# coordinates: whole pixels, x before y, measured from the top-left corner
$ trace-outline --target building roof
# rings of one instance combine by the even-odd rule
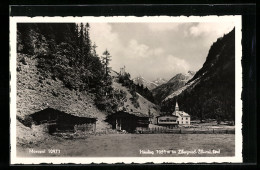
[[[148,117],[150,116],[140,112],[129,112],[129,114],[132,114],[138,117]]]
[[[170,125],[178,125],[178,123],[176,122],[158,122],[158,125],[167,125],[165,126]]]
[[[171,117],[179,117],[175,115],[158,115],[160,116],[156,116],[156,118],[161,117],[167,116],[166,117],[168,116]]]
[[[97,119],[97,117],[92,113],[87,112],[89,111],[80,110],[73,107],[72,108],[64,106],[65,105],[56,106],[58,105],[52,105],[45,107],[41,107],[36,110],[35,108],[35,112],[31,114],[35,114],[34,113],[42,111],[46,109],[51,109],[58,110],[65,113],[70,114],[70,115],[84,118],[92,118]]]
[[[92,116],[94,115],[83,114],[85,113],[79,114],[81,113],[77,112],[74,113],[69,110],[64,109],[60,109],[48,107],[46,108],[41,110],[30,115],[32,115],[36,113],[40,113],[44,111],[45,110],[52,110],[57,111],[61,113],[68,114],[72,116],[74,116],[80,118],[86,118],[97,119],[97,117]]]
[[[62,116],[66,119],[73,122],[74,121],[76,120],[80,122],[83,122],[90,119],[95,120],[97,120],[97,118],[91,117],[82,116],[78,116],[61,111],[56,109],[51,108],[47,108],[38,112],[36,112],[30,115],[31,116],[35,119],[39,121],[44,120],[50,119],[50,117],[48,116],[54,115],[52,114]]]
[[[120,111],[115,113],[114,113],[108,116],[110,117],[111,116],[118,115],[127,114],[132,115],[138,117],[147,117],[147,118],[150,116],[140,112],[138,112],[123,111]]]
[[[187,113],[183,111],[174,111],[173,114],[174,112],[177,116],[177,114],[181,116],[182,117],[189,117],[191,116]]]

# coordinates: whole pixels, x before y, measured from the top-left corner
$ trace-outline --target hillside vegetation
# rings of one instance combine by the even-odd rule
[[[64,112],[78,116],[85,117],[98,117],[99,121],[97,122],[98,130],[108,127],[104,121],[106,113],[101,111],[95,106],[94,98],[96,97],[90,93],[85,91],[73,90],[68,89],[60,79],[53,80],[50,75],[42,76],[37,67],[37,60],[33,59],[23,54],[18,53],[18,57],[17,68],[17,83],[17,116],[21,119],[26,119],[29,115],[49,107],[57,109]],[[19,61],[21,57],[23,62]]]
[[[157,107],[142,96],[134,102],[130,102],[134,96],[140,96],[137,92],[121,85],[117,81],[119,74],[114,71],[109,67],[109,63],[112,57],[106,49],[102,56],[98,56],[95,49],[96,45],[90,40],[89,35],[90,24],[58,23],[60,24],[52,23],[51,24],[45,23],[25,23],[17,25],[17,117],[23,124],[29,115],[49,107],[71,114],[79,116],[94,117],[98,118],[97,126],[97,130],[101,130],[110,126],[104,121],[107,115],[122,109],[132,108],[130,110],[141,111],[145,114]],[[133,105],[138,103],[138,107]]]

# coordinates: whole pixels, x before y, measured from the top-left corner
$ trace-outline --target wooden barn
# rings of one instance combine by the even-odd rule
[[[124,130],[130,133],[134,132],[139,128],[145,128],[145,129],[149,127],[149,116],[141,113],[139,112],[133,112],[119,111],[107,117],[107,122],[111,124],[113,129],[120,130]]]
[[[37,125],[42,124],[46,124],[50,133],[59,132],[74,132],[78,130],[86,131],[91,132],[95,132],[96,130],[96,123],[97,119],[96,118],[86,117],[81,117],[70,114],[51,108],[47,108],[45,109],[40,111],[32,114],[30,115],[35,123]]]

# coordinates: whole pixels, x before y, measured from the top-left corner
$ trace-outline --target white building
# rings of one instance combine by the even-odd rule
[[[180,111],[179,108],[177,101],[176,102],[175,111],[171,114],[177,116],[178,116],[177,121],[178,124],[181,125],[190,125],[190,115],[187,113],[183,111]]]
[[[164,126],[170,128],[178,126],[177,119],[179,118],[175,115],[160,115],[162,116],[157,116],[156,119],[157,119],[157,123],[156,124],[160,126]]]

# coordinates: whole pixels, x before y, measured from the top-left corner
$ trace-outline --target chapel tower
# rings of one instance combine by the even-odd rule
[[[176,102],[175,111],[179,111],[179,107],[177,101]]]

